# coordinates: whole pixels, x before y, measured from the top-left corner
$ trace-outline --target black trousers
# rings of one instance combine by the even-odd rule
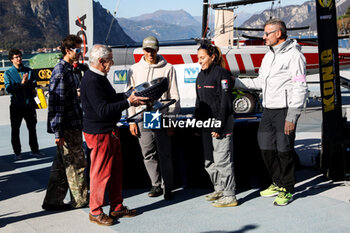
[[[27,128],[28,128],[29,136],[29,144],[32,152],[38,152],[39,149],[37,140],[36,127],[37,120],[36,109],[32,107],[27,107],[19,106],[12,104],[10,106],[10,111],[11,133],[11,141],[14,153],[17,154],[21,153],[20,133],[20,127],[23,119],[25,120]]]
[[[293,151],[294,149],[295,131],[289,135],[284,134],[284,129],[285,121],[288,109],[264,109],[261,121],[259,125],[258,134],[258,140],[264,162],[274,183],[281,187],[286,188],[287,192],[293,192],[295,183],[295,164]]]

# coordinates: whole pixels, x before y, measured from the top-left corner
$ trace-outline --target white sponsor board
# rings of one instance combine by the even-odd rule
[[[195,106],[196,96],[196,92],[195,87],[196,79],[201,69],[199,63],[190,63],[192,64],[187,64],[173,65],[176,71],[177,77],[177,82],[180,98],[180,104],[181,108],[191,108]],[[112,66],[107,76],[108,79],[117,93],[124,92],[126,91],[127,79],[127,73],[130,66],[120,65]]]
[[[196,96],[196,80],[198,75],[201,70],[200,65],[197,63],[189,63],[191,64],[186,64],[174,65],[174,67],[176,71],[178,88],[180,96],[180,102],[181,108],[191,108],[195,106]]]
[[[83,46],[82,44],[83,49],[82,53],[84,61],[88,60],[89,48],[92,48],[93,44],[93,0],[68,0],[69,27],[69,33],[77,35],[81,37],[83,41]]]

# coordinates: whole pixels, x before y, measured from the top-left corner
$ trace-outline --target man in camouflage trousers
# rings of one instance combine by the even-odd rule
[[[63,58],[55,67],[52,73],[50,82],[49,97],[48,122],[48,133],[55,133],[55,143],[57,147],[56,157],[52,165],[51,172],[46,195],[43,203],[42,208],[46,210],[63,210],[87,206],[88,202],[88,195],[87,184],[84,173],[87,163],[84,155],[82,143],[82,111],[78,97],[78,95],[74,80],[72,63],[79,58],[80,54],[82,40],[77,36],[73,35],[69,35],[62,41],[61,50]],[[69,188],[71,199],[71,204],[64,204],[64,199]]]

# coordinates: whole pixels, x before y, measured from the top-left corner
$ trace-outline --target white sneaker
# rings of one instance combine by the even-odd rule
[[[210,201],[214,201],[222,197],[223,197],[223,192],[221,191],[214,191],[214,192],[209,194],[205,196],[205,200]]]
[[[236,195],[231,195],[233,196],[224,196],[217,200],[212,203],[213,206],[216,207],[233,207],[238,205],[238,202],[235,196]]]

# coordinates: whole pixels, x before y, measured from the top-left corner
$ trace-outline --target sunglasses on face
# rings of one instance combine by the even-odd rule
[[[145,48],[144,50],[148,53],[152,53],[157,51],[155,50],[150,48]]]
[[[81,48],[70,48],[70,50],[75,52],[76,53],[81,53]]]
[[[267,37],[271,34],[277,31],[277,30],[277,29],[270,32],[264,32],[263,36],[264,35]]]

